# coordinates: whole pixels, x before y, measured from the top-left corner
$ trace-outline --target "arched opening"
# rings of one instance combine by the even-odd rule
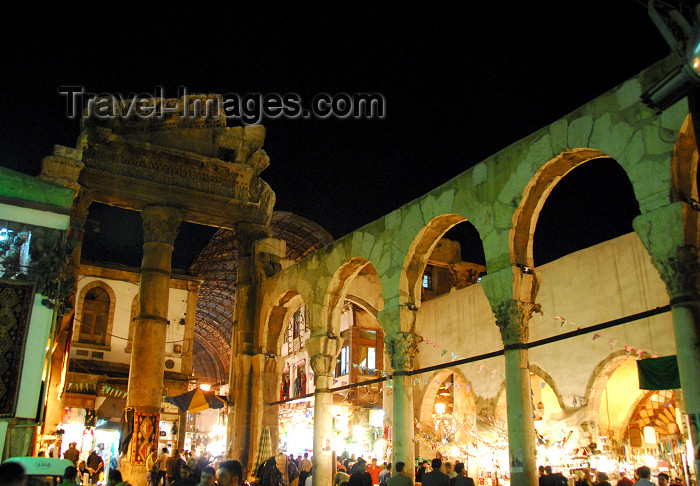
[[[357,456],[376,457],[381,461],[388,458],[388,442],[384,436],[385,415],[384,406],[387,390],[384,383],[361,384],[386,375],[388,360],[384,352],[384,332],[377,318],[384,305],[381,280],[373,265],[365,260],[356,258],[342,266],[336,272],[328,291],[332,298],[326,302],[336,302],[336,309],[323,309],[327,314],[338,318],[338,322],[332,322],[333,328],[343,339],[343,345],[337,358],[334,373],[333,388],[355,383],[359,386],[333,394],[333,407],[334,427],[331,447],[338,452],[346,451]]]
[[[419,232],[412,244],[405,260],[401,277],[400,290],[403,301],[419,306],[421,302],[449,292],[453,289],[460,289],[477,283],[486,272],[484,249],[478,232],[474,226],[463,217],[455,214],[447,214],[435,218]]]
[[[539,266],[580,250],[634,231],[632,225],[633,219],[640,214],[639,205],[635,197],[632,185],[622,167],[611,158],[596,158],[574,168],[564,175],[550,191],[537,217],[533,248],[534,265]]]
[[[439,454],[445,459],[453,462],[458,459],[465,462],[468,468],[476,464],[470,464],[469,458],[473,463],[476,456],[474,445],[478,435],[475,400],[471,391],[471,384],[457,368],[447,368],[439,371],[430,377],[426,387],[421,405],[418,428],[416,438],[419,444],[419,456],[429,458]]]
[[[646,465],[655,470],[670,472],[672,476],[683,476],[683,470],[681,449],[683,441],[680,431],[680,412],[678,408],[678,398],[673,390],[640,390],[636,351],[621,351],[613,354],[598,367],[599,371],[591,383],[588,401],[589,414],[587,419],[579,424],[589,443],[595,444],[601,452],[599,462],[605,466],[626,469]]]

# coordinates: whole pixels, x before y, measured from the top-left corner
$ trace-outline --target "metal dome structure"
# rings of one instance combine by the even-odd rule
[[[238,244],[234,230],[218,230],[189,269],[191,273],[204,279],[198,295],[194,336],[193,367],[196,376],[201,381],[213,384],[222,384],[228,381],[231,352],[231,332],[234,318],[233,313],[236,286],[238,255]],[[298,261],[332,242],[332,236],[318,224],[289,212],[275,211],[271,219],[271,236],[285,241],[287,245],[286,259]]]

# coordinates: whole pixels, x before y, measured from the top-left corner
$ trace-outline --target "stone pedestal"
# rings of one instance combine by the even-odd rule
[[[405,471],[413,471],[415,460],[414,425],[413,386],[412,377],[406,374],[413,369],[413,362],[418,350],[418,345],[423,339],[412,333],[398,332],[385,338],[385,352],[390,358],[393,371],[392,424],[392,463],[405,462]]]
[[[127,461],[122,461],[122,467],[125,478],[134,486],[141,486],[146,484],[145,459],[150,447],[157,447],[158,422],[163,393],[163,383],[170,279],[172,250],[175,238],[182,219],[178,209],[165,206],[147,206],[142,212],[144,231],[144,254],[142,262],[139,301],[139,313],[135,320],[135,329],[131,357],[127,405],[135,410],[135,427]]]
[[[305,342],[310,359],[311,366],[315,374],[315,383],[313,457],[313,484],[332,485],[333,461],[333,453],[331,445],[332,433],[332,415],[333,395],[330,390],[332,383],[335,360],[341,349],[343,343],[343,339],[324,336],[313,336]]]

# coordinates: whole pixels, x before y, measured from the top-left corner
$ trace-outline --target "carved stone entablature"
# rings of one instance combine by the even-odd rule
[[[143,209],[142,214],[144,233],[144,243],[164,243],[172,246],[176,238],[179,226],[182,221],[181,211],[179,209],[163,206],[148,206]]]
[[[256,168],[245,163],[230,162],[171,147],[156,146],[144,141],[128,139],[113,135],[104,141],[99,137],[88,139],[88,144],[84,151],[83,160],[87,168],[123,177],[141,179],[154,183],[191,190],[247,202],[257,202],[266,200],[269,196],[266,192],[271,191],[268,185],[256,176]],[[257,166],[261,165],[260,158],[265,159],[264,165],[269,165],[269,160],[263,149],[259,149],[253,157]]]
[[[385,337],[384,343],[386,352],[389,356],[391,361],[391,365],[394,370],[411,370],[413,367],[413,361],[418,352],[418,344],[423,341],[423,338],[412,333],[400,332]]]
[[[78,144],[85,167],[81,170],[78,182],[94,194],[95,201],[133,210],[140,210],[149,205],[168,205],[184,208],[183,220],[231,229],[236,221],[245,221],[265,225],[269,223],[275,200],[274,193],[267,183],[258,176],[269,164],[269,159],[262,147],[265,137],[265,130],[263,126],[225,127],[226,118],[223,112],[207,116],[183,113],[182,106],[190,106],[181,99],[165,100],[157,99],[158,103],[169,105],[180,103],[180,112],[169,111],[162,116],[145,116],[132,112],[126,113],[131,100],[120,102],[115,116],[87,116],[83,118],[84,131]],[[189,105],[194,97],[204,101],[222,99],[217,95],[207,95],[202,97],[189,96]]]
[[[519,343],[526,343],[529,336],[529,321],[533,313],[542,313],[540,304],[519,301],[514,299],[500,301],[492,307],[501,335],[504,346]]]
[[[698,260],[698,252],[696,248],[689,246],[685,246],[678,249],[675,256],[662,259],[652,258],[653,263],[659,272],[666,285],[667,292],[672,300],[684,297],[692,297],[697,298],[700,293],[698,286],[698,273],[700,269],[700,264]]]

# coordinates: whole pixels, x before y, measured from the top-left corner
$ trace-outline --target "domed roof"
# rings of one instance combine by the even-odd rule
[[[234,230],[218,230],[189,269],[194,275],[204,278],[198,294],[193,351],[193,369],[200,380],[213,384],[222,384],[228,381],[231,352],[231,331],[233,324],[233,313],[237,273],[238,251],[238,244]],[[307,219],[289,212],[275,211],[271,219],[271,236],[285,241],[287,245],[286,259],[298,261],[332,242],[332,236],[319,225]]]

